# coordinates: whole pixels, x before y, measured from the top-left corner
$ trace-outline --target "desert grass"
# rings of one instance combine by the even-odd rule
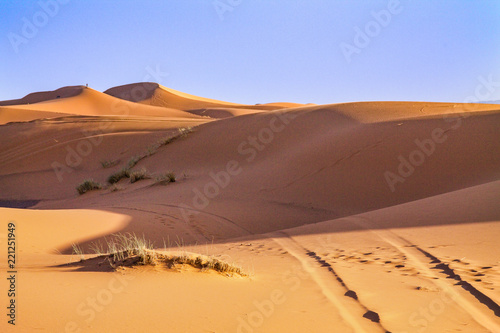
[[[167,185],[171,183],[176,182],[176,177],[174,173],[172,172],[168,172],[155,177],[154,181],[154,185]]]
[[[117,159],[115,160],[105,160],[100,162],[102,167],[105,168],[103,169],[109,168],[116,165],[121,161]]]
[[[81,195],[89,191],[94,190],[102,189],[102,185],[100,183],[96,182],[92,179],[88,179],[86,180],[85,180],[76,187],[76,189],[80,195]]]
[[[169,144],[181,138],[186,137],[187,137],[188,134],[193,132],[193,128],[191,127],[188,127],[184,128],[180,128],[178,129],[178,133],[172,136],[166,137],[161,139],[158,143],[160,146],[164,146]]]
[[[130,169],[126,168],[123,168],[118,171],[110,175],[107,180],[109,184],[114,184],[120,181],[121,179],[130,177]]]
[[[177,134],[163,138],[154,144],[148,147],[145,152],[139,155],[133,156],[130,159],[124,167],[118,171],[110,175],[107,180],[109,184],[114,184],[118,182],[124,178],[130,178],[131,173],[132,173],[131,169],[135,167],[141,160],[154,154],[158,151],[160,147],[167,145],[181,138],[186,137],[189,133],[193,132],[193,127],[187,127],[185,128],[179,128]],[[155,182],[163,185],[167,184],[171,182],[175,182],[175,176],[171,177],[168,176],[164,177],[160,176]],[[108,161],[104,161],[100,163],[104,168],[111,167],[113,162]],[[136,178],[134,177],[133,181],[131,180],[132,183],[138,180],[145,179],[147,178]],[[169,173],[172,175],[174,173]]]
[[[73,254],[79,256],[81,261],[85,260],[85,257],[82,249],[79,244],[72,243]]]
[[[149,179],[151,178],[151,176],[147,171],[145,168],[140,169],[142,170],[132,171],[129,174],[130,182],[132,183],[136,182],[140,180]]]
[[[142,159],[146,157],[147,156],[143,154],[143,155],[134,156],[130,158],[130,159],[127,163],[127,164],[126,168],[130,170],[132,168],[137,165],[138,162]]]
[[[232,276],[236,274],[242,276],[247,276],[240,267],[223,261],[211,256],[207,256],[195,254],[189,254],[183,250],[184,246],[182,242],[177,243],[179,251],[174,254],[159,252],[155,250],[151,241],[146,240],[144,236],[141,237],[131,233],[125,234],[116,234],[106,239],[105,246],[99,243],[90,245],[90,249],[99,256],[104,256],[115,270],[119,267],[142,265],[151,265],[155,266],[163,264],[171,269],[175,269],[183,265],[188,265],[203,271],[207,271],[212,270],[227,276]],[[78,253],[82,253],[81,248]]]

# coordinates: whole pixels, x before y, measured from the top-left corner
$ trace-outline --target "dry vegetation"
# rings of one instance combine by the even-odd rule
[[[160,139],[159,141],[147,148],[143,154],[131,157],[127,164],[119,170],[110,175],[107,179],[107,184],[115,186],[111,188],[111,192],[117,191],[116,183],[125,178],[129,178],[131,183],[133,183],[140,180],[152,178],[151,174],[147,172],[144,168],[140,170],[132,171],[132,168],[136,166],[139,161],[156,153],[158,149],[175,141],[186,136],[194,130],[190,127],[179,128],[177,134]],[[76,189],[80,195],[92,190],[101,189],[104,187],[100,184],[90,179],[84,181],[78,185]],[[174,172],[167,172],[154,178],[154,184],[165,185],[177,181]],[[101,161],[102,168],[109,168],[118,164],[120,160],[112,160],[108,161]]]
[[[168,268],[175,269],[183,265],[188,265],[203,271],[207,271],[212,270],[227,276],[237,275],[246,276],[240,267],[223,261],[211,256],[206,256],[198,254],[189,254],[183,250],[181,245],[177,246],[181,249],[174,254],[156,251],[153,247],[153,243],[142,237],[130,233],[126,234],[117,234],[106,240],[106,245],[93,243],[90,248],[97,256],[105,258],[114,269],[120,267],[142,265],[164,265]],[[73,253],[79,256],[81,261],[85,260],[83,251],[79,245],[73,244]]]
[[[80,184],[76,187],[76,189],[80,195],[92,190],[102,189],[102,185],[99,183],[91,179],[86,179],[88,180],[85,180]]]

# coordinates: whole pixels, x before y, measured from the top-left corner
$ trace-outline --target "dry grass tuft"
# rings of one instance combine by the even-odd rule
[[[122,168],[122,169],[116,172],[109,176],[107,180],[109,184],[114,184],[120,181],[121,179],[130,177],[130,170],[127,168]]]
[[[129,173],[130,182],[132,183],[136,182],[140,180],[149,179],[151,178],[151,176],[144,167],[142,169],[137,171],[133,171]]]
[[[213,257],[198,255],[189,255],[183,251],[178,254],[173,254],[161,253],[154,250],[152,242],[146,240],[144,236],[139,237],[134,234],[129,233],[125,234],[117,234],[106,240],[106,247],[95,243],[91,245],[91,249],[99,256],[105,256],[113,268],[126,266],[145,265],[155,265],[163,264],[170,268],[175,268],[179,265],[188,265],[203,271],[212,270],[228,276],[236,275],[246,276],[240,267],[230,264]],[[81,248],[77,253],[83,255]]]
[[[105,160],[100,162],[102,167],[105,168],[109,168],[116,165],[121,161],[117,159],[115,160]]]
[[[174,173],[173,172],[170,172],[166,173],[156,177],[154,183],[154,184],[161,185],[167,185],[170,183],[176,182],[176,178]]]
[[[88,180],[85,180],[80,184],[76,187],[76,189],[80,195],[81,195],[89,191],[94,190],[102,189],[102,185],[99,183],[91,179],[86,179]]]
[[[185,128],[179,128],[177,134],[173,136],[163,138],[157,143],[161,146],[164,146],[169,144],[181,138],[186,137],[189,133],[193,132],[193,128],[191,127],[187,127]]]

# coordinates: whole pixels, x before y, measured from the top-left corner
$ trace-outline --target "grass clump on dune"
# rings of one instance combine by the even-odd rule
[[[146,152],[144,153],[130,158],[125,167],[109,176],[107,180],[109,184],[114,184],[125,178],[131,178],[132,183],[139,180],[151,178],[146,172],[138,171],[132,173],[131,169],[136,166],[139,161],[156,153],[160,147],[168,144],[178,139],[186,136],[194,130],[190,127],[185,128],[179,128],[176,135],[164,138],[147,148]],[[175,176],[172,172],[158,177],[154,183],[162,184],[164,185],[175,181]],[[115,165],[119,162],[116,160],[114,161],[102,161],[101,164],[104,169]]]
[[[72,243],[73,254],[78,255],[80,257],[80,261],[86,260],[82,249],[79,244]]]
[[[143,168],[143,169],[137,171],[133,171],[129,173],[130,182],[133,183],[139,181],[139,180],[150,179],[151,177],[147,170]]]
[[[126,168],[129,169],[133,168],[139,161],[145,157],[147,156],[145,155],[141,155],[143,156],[134,156],[128,161],[127,166]]]
[[[80,184],[76,187],[76,189],[80,195],[81,195],[89,191],[94,190],[102,189],[102,185],[99,183],[91,179],[86,179],[88,180],[85,180]]]
[[[181,138],[186,137],[189,133],[193,132],[193,128],[191,127],[187,127],[185,128],[179,128],[177,134],[173,136],[163,138],[157,143],[161,146],[164,146],[169,144]]]
[[[239,267],[225,262],[213,257],[199,255],[193,254],[189,255],[182,251],[180,254],[171,254],[159,252],[155,250],[151,241],[146,240],[144,236],[139,237],[131,232],[126,234],[114,234],[111,238],[106,240],[106,247],[99,244],[93,244],[91,248],[97,255],[106,257],[112,267],[115,268],[122,266],[149,265],[158,265],[163,264],[169,268],[176,268],[177,265],[189,265],[202,271],[212,270],[230,276],[237,274],[243,276],[247,276]],[[82,254],[81,249],[78,249],[78,254]]]
[[[176,177],[174,173],[173,172],[170,172],[166,173],[156,177],[155,180],[154,184],[163,185],[167,185],[170,183],[176,182]]]
[[[121,179],[130,177],[130,170],[127,168],[122,168],[122,169],[116,172],[109,176],[107,180],[109,184],[114,184],[120,181]]]
[[[118,164],[119,162],[119,160],[104,160],[100,162],[102,167],[105,168],[109,168]]]

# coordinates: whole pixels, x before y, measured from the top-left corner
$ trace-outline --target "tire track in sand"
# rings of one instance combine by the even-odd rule
[[[368,333],[375,332],[388,332],[380,323],[380,317],[374,312],[369,310],[358,300],[355,292],[349,289],[345,283],[330,265],[314,252],[308,250],[298,243],[291,237],[282,231],[271,234],[273,240],[300,262],[305,272],[309,274],[314,282],[318,285],[322,292],[326,297],[337,309],[340,315],[345,321],[349,325],[358,333],[364,332]]]
[[[424,276],[429,276],[432,283],[441,290],[476,321],[480,325],[492,332],[500,332],[500,325],[485,312],[491,310],[498,317],[499,306],[486,296],[478,291],[474,288],[469,288],[470,284],[465,284],[459,285],[469,294],[476,298],[477,303],[465,297],[455,285],[458,279],[451,277],[459,276],[452,272],[447,271],[445,266],[439,265],[444,263],[436,257],[389,230],[379,230],[371,227],[372,223],[369,219],[362,217],[357,217],[354,223],[363,228],[372,232],[385,242],[395,247],[398,251],[406,256],[408,261]],[[441,278],[435,268],[441,268],[447,278]],[[419,259],[423,254],[427,260]]]

